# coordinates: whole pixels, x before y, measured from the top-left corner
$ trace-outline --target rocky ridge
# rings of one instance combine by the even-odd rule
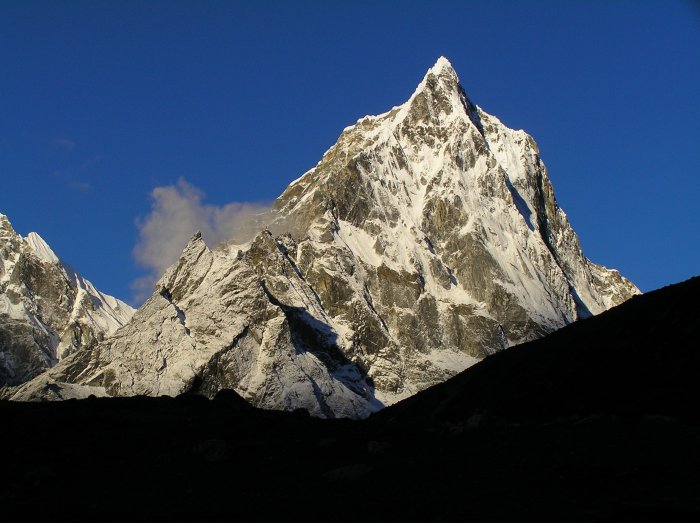
[[[212,251],[195,234],[180,259],[158,282],[156,292],[124,328],[95,348],[72,355],[54,369],[14,392],[14,399],[66,397],[77,386],[110,395],[202,393],[210,397],[222,388],[232,388],[254,404],[268,408],[303,408],[320,417],[360,417],[450,377],[488,355],[515,344],[534,339],[580,318],[604,311],[640,292],[616,271],[591,263],[583,254],[577,237],[559,206],[534,140],[524,132],[511,130],[469,100],[448,60],[440,58],[407,102],[381,115],[365,117],[345,130],[316,166],[290,185],[277,200],[267,228],[246,245],[226,245]]]

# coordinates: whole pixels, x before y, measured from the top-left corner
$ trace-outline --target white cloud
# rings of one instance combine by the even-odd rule
[[[56,170],[51,173],[56,178],[62,181],[66,186],[75,191],[83,193],[87,193],[91,191],[92,186],[89,182],[82,180],[76,178],[72,173],[72,169],[68,169],[64,170]]]
[[[50,143],[53,148],[57,150],[61,150],[67,152],[72,152],[76,145],[75,141],[65,138],[58,137],[54,137],[50,139]]]
[[[149,271],[148,275],[135,280],[131,285],[135,293],[134,301],[140,302],[149,297],[153,290],[153,285],[168,267],[177,261],[184,247],[191,236],[199,230],[202,234],[205,241],[210,247],[223,241],[244,242],[252,238],[254,234],[264,228],[269,217],[270,205],[255,203],[233,202],[223,206],[219,206],[203,203],[204,195],[202,191],[180,178],[175,185],[157,187],[151,192],[152,202],[151,212],[145,219],[137,220],[139,239],[133,251],[134,259]]]

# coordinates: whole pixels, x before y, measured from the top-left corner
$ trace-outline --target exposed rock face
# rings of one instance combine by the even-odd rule
[[[470,102],[449,62],[441,57],[406,103],[382,115],[365,117],[346,129],[316,167],[291,184],[277,200],[269,228],[247,245],[230,245],[211,252],[196,235],[186,248],[180,261],[163,276],[156,292],[125,328],[93,350],[80,353],[14,394],[16,398],[53,397],[63,382],[100,387],[108,394],[172,394],[193,390],[209,395],[229,386],[257,405],[272,408],[306,408],[316,416],[361,416],[448,378],[491,353],[546,334],[581,317],[599,313],[639,292],[627,279],[584,258],[576,235],[558,205],[534,140],[522,131],[514,131]]]
[[[38,234],[31,232],[25,239],[15,232],[6,216],[0,214],[0,385],[14,385],[24,382],[58,363],[61,359],[79,350],[94,346],[130,319],[134,310],[124,303],[97,291],[91,283],[63,264]]]

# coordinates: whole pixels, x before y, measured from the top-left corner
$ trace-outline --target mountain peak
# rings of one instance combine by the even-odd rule
[[[47,262],[55,264],[59,263],[59,259],[51,248],[37,232],[30,232],[25,239],[34,252],[42,259]]]
[[[134,311],[126,304],[101,292],[91,283],[62,262],[50,246],[34,231],[23,237],[16,233],[5,215],[0,215],[0,341],[0,368],[0,386],[19,384],[52,367],[70,354],[93,347],[129,321]]]
[[[118,340],[106,340],[99,364],[82,368],[62,366],[52,376],[86,385],[103,382],[107,394],[177,394],[191,390],[210,396],[222,388],[232,388],[261,407],[293,409],[301,407],[318,416],[362,416],[448,378],[491,353],[543,335],[584,316],[600,312],[638,292],[632,284],[584,258],[578,239],[557,203],[544,166],[529,137],[506,126],[469,102],[449,61],[440,56],[408,101],[380,115],[367,117],[348,127],[315,167],[289,186],[275,204],[274,229],[290,233],[281,236],[266,232],[236,249],[208,250],[200,234],[194,234],[178,261],[159,280],[155,297],[146,303]]]
[[[205,242],[201,231],[198,231],[194,234],[193,234],[183,251],[183,255],[188,252],[198,252],[209,249]]]
[[[455,72],[453,67],[450,61],[444,56],[440,56],[434,65],[430,70],[435,74],[439,74],[443,71],[451,72]]]
[[[444,86],[451,88],[456,88],[459,84],[459,78],[455,70],[449,60],[445,56],[440,56],[434,65],[427,71],[419,87],[419,91],[423,86],[433,87],[436,85],[434,81],[430,82],[431,76],[436,77],[444,82]]]
[[[1,213],[0,214],[0,230],[4,230],[13,231],[12,226],[7,216]]]
[[[401,114],[409,117],[409,121],[414,125],[418,122],[432,122],[433,124],[444,125],[448,120],[466,118],[465,106],[473,105],[467,98],[456,72],[447,58],[441,56],[432,67],[428,70],[410,98],[404,105],[408,111]]]

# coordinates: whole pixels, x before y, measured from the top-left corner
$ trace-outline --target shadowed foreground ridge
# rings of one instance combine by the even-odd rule
[[[515,421],[543,421],[564,417],[596,413],[636,416],[662,414],[696,421],[698,414],[697,388],[700,359],[698,344],[700,337],[700,276],[687,281],[639,296],[601,315],[577,322],[545,337],[491,356],[467,371],[398,404],[381,415],[411,418],[424,417],[439,420],[463,420],[474,414],[487,413]]]
[[[2,516],[52,516],[63,511],[68,499],[75,518],[126,516],[134,520],[181,519],[226,521],[242,517],[255,521],[293,514],[326,514],[336,520],[455,521],[683,522],[700,520],[700,422],[695,380],[700,368],[698,353],[700,277],[635,298],[595,318],[578,322],[541,340],[496,354],[447,382],[361,421],[312,419],[301,412],[275,412],[253,408],[233,392],[219,392],[213,401],[191,394],[175,398],[98,398],[51,403],[0,402],[0,444],[5,451],[0,486]]]

